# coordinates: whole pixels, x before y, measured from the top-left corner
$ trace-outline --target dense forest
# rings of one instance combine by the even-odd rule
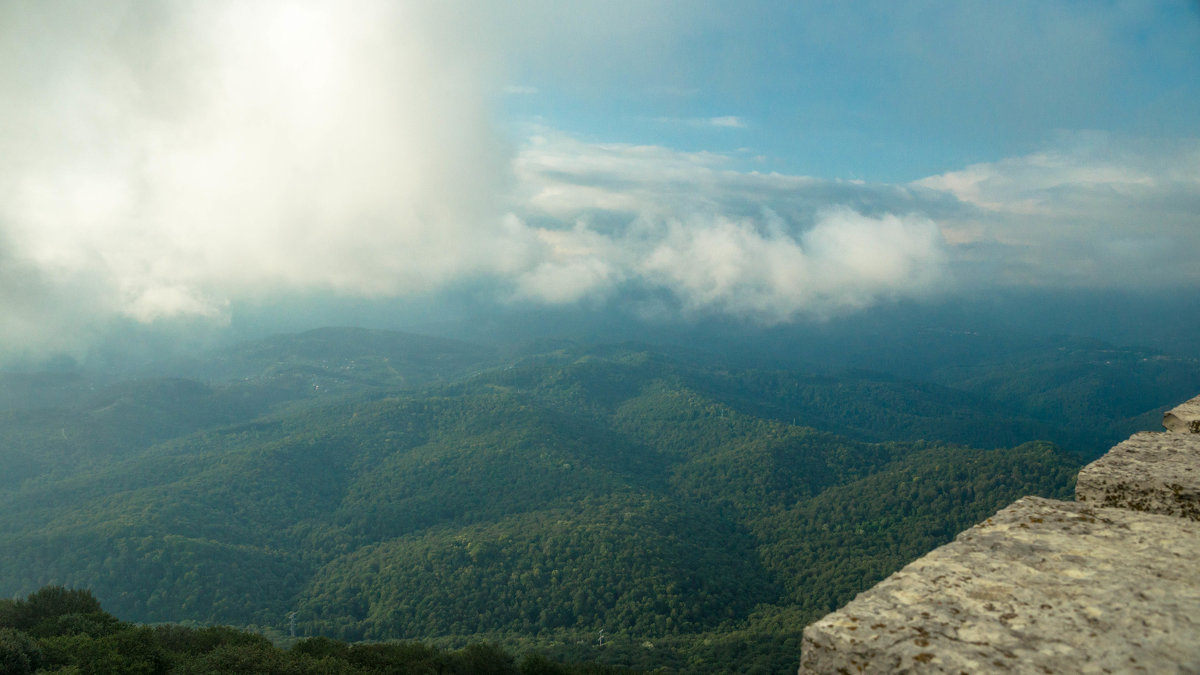
[[[504,349],[382,331],[327,329],[245,345],[131,377],[71,370],[6,375],[0,438],[0,596],[19,597],[51,584],[90,589],[105,608],[129,622],[190,622],[193,628],[145,628],[98,618],[112,633],[77,631],[69,639],[156,641],[167,668],[180,668],[169,640],[202,641],[206,629],[279,662],[279,672],[361,672],[305,670],[313,661],[395,651],[453,660],[473,649],[670,672],[780,672],[794,670],[803,626],[1020,495],[1069,497],[1077,468],[1134,429],[1152,428],[1161,409],[1191,395],[1200,370],[1196,361],[1072,340],[981,354],[977,362],[919,380],[872,372],[823,373],[720,361],[680,347],[543,343]],[[328,637],[276,652],[265,639],[195,626],[224,623],[282,640],[293,612],[298,635]],[[6,623],[17,605],[4,605],[7,645],[39,640],[44,658],[64,636]],[[393,640],[418,640],[427,647],[370,646]]]
[[[609,666],[558,663],[535,651],[524,654],[519,660],[492,643],[478,643],[453,652],[417,642],[350,644],[322,637],[289,640],[289,648],[283,650],[262,635],[221,626],[195,627],[172,624],[145,626],[123,622],[104,610],[91,592],[49,585],[21,599],[0,600],[0,674],[56,673],[86,675],[323,675],[613,675],[634,671]]]

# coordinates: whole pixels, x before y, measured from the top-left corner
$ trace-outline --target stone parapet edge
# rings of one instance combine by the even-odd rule
[[[906,576],[921,575],[939,569],[935,563],[949,549],[1014,509],[1062,506],[1094,519],[1097,513],[1111,514],[1113,523],[1122,512],[1146,514],[1146,518],[1182,530],[1169,536],[1187,539],[1183,544],[1200,546],[1200,426],[1200,395],[1164,413],[1163,424],[1168,432],[1143,432],[1120,444],[1081,471],[1076,490],[1077,503],[1031,498],[1019,500],[983,523],[959,535],[954,542],[933,551],[863,593],[846,606],[809,625],[804,632],[799,673],[969,672],[967,665],[1025,672],[1054,672],[1078,653],[1083,660],[1086,650],[1065,643],[1046,647],[1052,654],[1022,662],[1015,648],[999,646],[989,655],[988,645],[955,639],[943,642],[940,654],[933,636],[986,634],[991,617],[972,625],[966,615],[959,626],[933,625],[932,614],[925,609],[906,617],[896,626],[864,616],[862,625],[852,613],[858,607],[879,614],[888,606],[902,610],[908,601],[897,587]],[[1200,672],[1200,619],[1190,620],[1195,608],[1189,605],[1183,613],[1184,653],[1177,653],[1177,642],[1157,640],[1181,627],[1177,623],[1152,627],[1136,646],[1144,660],[1161,657],[1178,672]],[[1151,672],[1160,666],[1118,653],[1119,667],[1128,672]],[[882,639],[877,646],[867,644],[886,632],[915,632],[912,644],[903,639]],[[1120,643],[1096,632],[1084,635],[1095,640],[1094,648]],[[1168,587],[1141,596],[1176,601]],[[1007,613],[999,613],[993,620],[1005,626],[1014,619]],[[1107,672],[1113,663],[1092,663],[1096,672]],[[1194,559],[1164,561],[1170,564],[1194,564]],[[963,661],[963,654],[973,649],[971,658]],[[870,602],[887,595],[884,604]],[[1195,595],[1196,588],[1189,587],[1183,591]],[[907,655],[914,645],[923,649]],[[1187,600],[1200,603],[1200,594]]]

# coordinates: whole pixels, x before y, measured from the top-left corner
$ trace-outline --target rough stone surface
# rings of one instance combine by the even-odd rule
[[[1200,673],[1200,522],[1160,515],[1029,497],[1018,501],[870,589],[842,608],[805,628],[800,673],[972,673],[995,672],[1046,673]]]
[[[1163,426],[1173,432],[1179,432],[1200,434],[1200,395],[1164,413]]]
[[[1079,472],[1076,487],[1076,500],[1098,506],[1117,507],[1184,517],[1200,521],[1200,434],[1159,433],[1143,432],[1134,435]]]

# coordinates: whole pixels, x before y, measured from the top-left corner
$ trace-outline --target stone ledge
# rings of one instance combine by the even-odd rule
[[[1163,419],[1163,426],[1172,432],[1195,433],[1200,434],[1200,395],[1166,412]]]
[[[1200,559],[1200,523],[1169,516],[1028,497],[1018,501],[860,595],[844,607],[805,628],[800,673],[1123,672],[1161,673],[1200,672],[1200,580],[1195,561]]]
[[[1077,476],[1076,500],[1098,506],[1123,508],[1182,517],[1200,521],[1200,434],[1142,432],[1117,445],[1105,455],[1083,468]]]

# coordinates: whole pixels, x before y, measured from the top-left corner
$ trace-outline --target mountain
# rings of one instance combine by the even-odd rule
[[[18,596],[52,583],[91,588],[107,609],[128,620],[209,622],[277,628],[294,611],[299,631],[350,640],[432,639],[450,647],[485,638],[559,658],[682,671],[793,670],[802,626],[1018,496],[1069,496],[1081,455],[1037,439],[1084,441],[1123,429],[1155,392],[1174,395],[1175,377],[1163,377],[1162,361],[1119,350],[1094,363],[1100,347],[1009,356],[949,379],[961,387],[862,372],[841,374],[739,367],[696,351],[634,344],[592,346],[560,341],[501,351],[443,339],[354,329],[326,329],[237,347],[143,377],[113,382],[29,407],[7,409],[0,427],[0,594]],[[1083,381],[1098,388],[1067,425],[1050,423]]]
[[[325,393],[355,391],[365,388],[409,388],[455,379],[491,364],[496,360],[496,350],[456,340],[400,332],[354,328],[322,328],[295,334],[281,334],[207,353],[195,358],[157,364],[151,369],[168,371],[184,377],[209,381],[238,381],[293,395],[307,395],[309,390]]]

